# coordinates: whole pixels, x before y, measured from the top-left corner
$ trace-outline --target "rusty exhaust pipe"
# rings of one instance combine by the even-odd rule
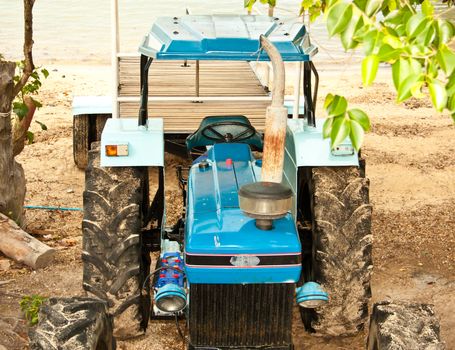
[[[273,230],[273,221],[284,217],[291,208],[293,194],[291,189],[281,183],[283,171],[285,143],[287,120],[287,110],[284,106],[285,78],[285,68],[281,55],[277,49],[266,37],[261,35],[260,40],[261,46],[267,53],[272,63],[274,75],[274,81],[272,93],[272,102],[266,111],[266,121],[262,167],[262,177],[261,182],[250,183],[242,186],[239,191],[239,205],[241,209],[246,215],[256,219],[256,227],[262,230]]]
[[[262,171],[262,182],[268,182],[281,183],[283,171],[285,142],[288,110],[284,107],[285,79],[285,67],[281,55],[277,49],[265,36],[261,35],[260,40],[261,47],[266,51],[272,63],[274,78],[272,93],[272,102],[266,111],[266,117]]]

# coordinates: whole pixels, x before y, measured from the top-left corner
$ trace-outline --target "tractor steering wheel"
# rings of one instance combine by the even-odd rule
[[[256,130],[252,125],[236,121],[224,121],[220,122],[217,122],[207,125],[201,130],[201,134],[206,138],[213,141],[219,141],[228,143],[230,142],[243,141],[255,135],[256,134]]]

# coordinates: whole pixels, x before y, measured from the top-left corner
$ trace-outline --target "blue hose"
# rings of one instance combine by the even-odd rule
[[[65,207],[47,206],[39,206],[29,205],[25,205],[24,208],[27,209],[38,209],[49,210],[68,211],[83,211],[83,209],[82,208],[72,207]]]

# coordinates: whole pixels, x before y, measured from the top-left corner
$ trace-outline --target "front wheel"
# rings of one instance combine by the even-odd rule
[[[108,315],[106,305],[102,301],[90,298],[78,297],[72,298],[52,298],[47,301],[41,306],[39,314],[39,322],[36,328],[32,328],[29,335],[31,350],[71,350],[76,349],[99,350],[115,350],[115,341],[113,337],[112,324],[112,318]]]
[[[440,331],[439,324],[432,307],[426,304],[411,303],[379,302],[374,305],[372,315],[370,321],[369,333],[367,343],[367,350],[442,350],[446,348],[440,339]]]

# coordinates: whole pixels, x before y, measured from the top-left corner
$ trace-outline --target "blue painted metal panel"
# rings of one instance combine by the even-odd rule
[[[188,187],[187,220],[185,228],[185,253],[192,255],[222,256],[227,254],[266,255],[279,255],[300,254],[301,248],[293,217],[289,214],[284,218],[275,221],[273,230],[267,231],[258,229],[255,224],[255,220],[243,214],[239,207],[238,200],[238,189],[244,184],[253,182],[258,180],[260,176],[260,164],[255,161],[247,144],[216,144],[209,150],[207,160],[209,168],[201,168],[196,164],[192,166],[189,176]],[[295,282],[300,278],[301,264],[279,266],[256,266],[252,267],[240,266],[196,266],[186,264],[186,271],[189,283],[280,283]]]
[[[286,138],[286,145],[284,163],[284,183],[290,187],[294,193],[293,200],[292,213],[296,218],[297,210],[297,203],[296,199],[298,190],[297,185],[297,173],[299,167],[326,166],[359,166],[358,158],[355,152],[350,155],[336,155],[332,154],[330,140],[322,138],[322,129],[325,119],[317,119],[317,128],[307,127],[304,119],[289,119]],[[352,146],[350,140],[346,139],[343,144],[351,149]]]
[[[187,233],[185,249],[186,253],[215,255],[218,254],[278,254],[295,253],[300,251],[300,244],[296,232],[294,220],[290,214],[284,218],[274,221],[274,229],[266,231],[258,229],[255,224],[255,220],[244,215],[239,208],[218,210],[217,212],[200,214],[196,215],[187,221]]]
[[[187,266],[185,270],[187,278],[191,283],[222,284],[242,284],[265,283],[295,283],[299,280],[301,272],[301,264],[297,266],[287,267],[265,268],[192,268]]]
[[[322,134],[322,130],[325,119],[317,119],[316,128],[306,126],[304,119],[289,119],[288,124],[286,140],[286,151],[297,167],[306,166],[359,166],[357,153],[355,152],[349,155],[334,155],[331,150],[331,146],[330,139],[323,139]],[[353,145],[348,137],[342,144],[349,147]]]
[[[317,52],[317,48],[310,43],[308,34],[303,23],[296,21],[284,21],[266,16],[236,15],[215,15],[211,16],[199,16],[161,17],[156,20],[139,49],[142,54],[159,59],[174,60],[190,59],[195,60],[250,60],[269,61],[268,54],[259,51],[259,38],[261,34],[265,35],[270,39],[280,52],[284,61],[308,61]]]
[[[108,119],[102,133],[101,140],[101,166],[110,167],[115,167],[120,166],[124,167],[137,166],[164,166],[164,150],[163,127],[163,120],[160,118],[149,118],[147,127],[139,127],[136,119],[128,119]],[[107,157],[105,153],[105,145],[128,145],[128,156]]]

